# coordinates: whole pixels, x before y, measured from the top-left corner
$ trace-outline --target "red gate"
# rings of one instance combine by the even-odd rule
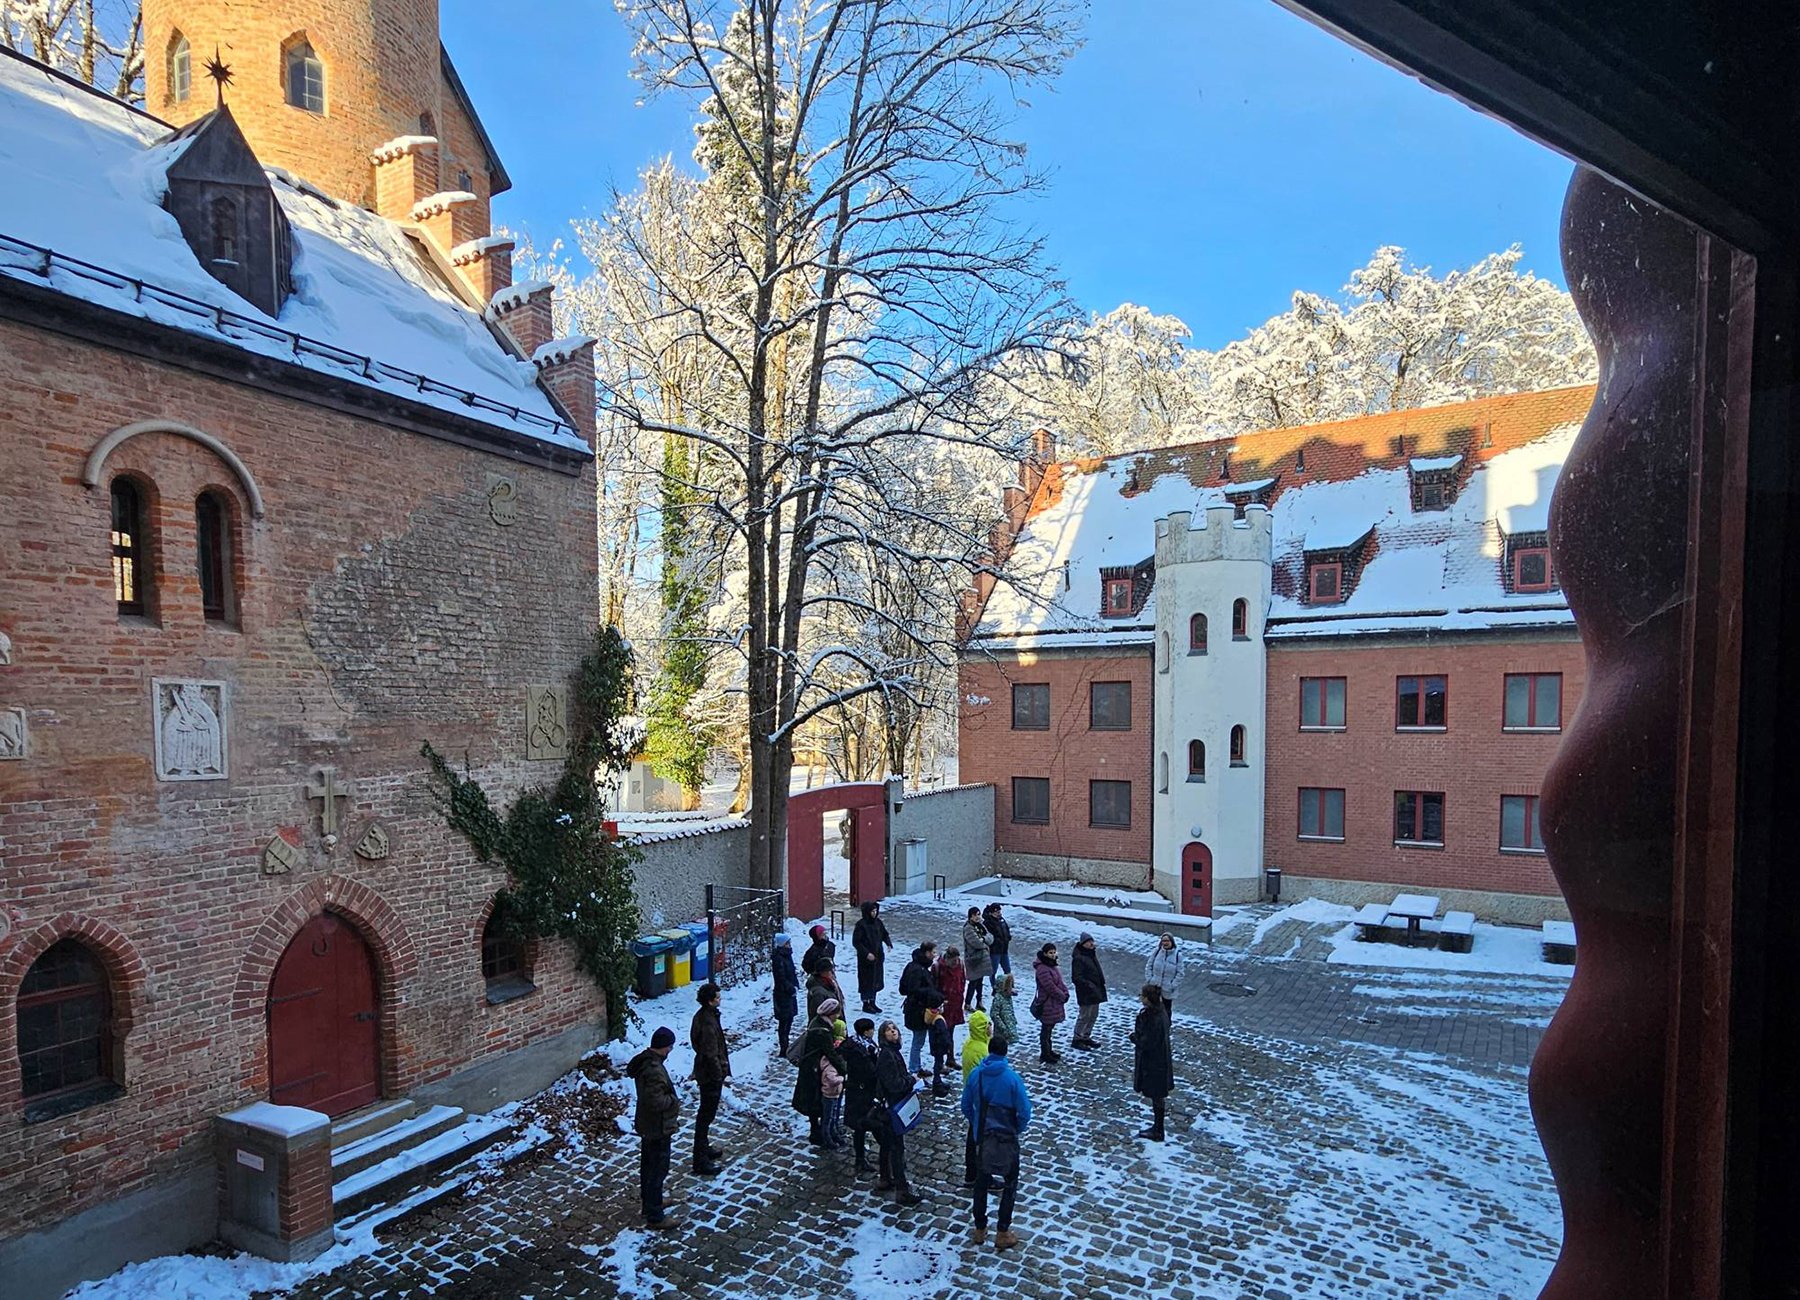
[[[1186,845],[1182,851],[1181,886],[1182,909],[1185,914],[1211,917],[1212,913],[1213,893],[1213,863],[1211,851],[1205,844],[1195,841]]]
[[[850,855],[850,899],[855,903],[882,900],[886,890],[886,820],[885,787],[880,783],[866,782],[834,785],[790,795],[788,808],[786,888],[790,915],[809,921],[822,916],[824,908],[823,857],[823,820],[825,813],[848,809],[857,810],[847,850]]]
[[[267,1011],[271,1100],[280,1104],[303,1106],[335,1117],[379,1099],[379,1023],[374,962],[366,944],[351,924],[326,912],[309,921],[288,945],[271,981]]]

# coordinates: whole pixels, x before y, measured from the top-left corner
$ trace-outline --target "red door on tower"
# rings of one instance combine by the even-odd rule
[[[379,1099],[379,1021],[374,963],[369,948],[351,924],[326,912],[311,919],[287,946],[271,982],[267,1012],[272,1102],[303,1106],[335,1117]]]
[[[1211,850],[1201,842],[1191,842],[1184,847],[1182,854],[1182,909],[1185,914],[1211,917],[1212,913],[1213,889],[1213,865]]]

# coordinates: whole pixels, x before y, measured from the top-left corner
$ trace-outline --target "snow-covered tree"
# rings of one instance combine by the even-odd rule
[[[131,102],[141,102],[143,63],[141,5],[135,0],[0,0],[0,46],[16,50]]]
[[[646,270],[672,302],[671,328],[716,359],[724,382],[679,421],[635,390],[611,393],[613,404],[647,429],[689,439],[718,471],[696,477],[729,532],[727,574],[742,566],[742,602],[725,632],[741,664],[748,738],[752,882],[775,885],[782,879],[789,775],[800,728],[861,698],[909,698],[924,656],[949,654],[949,622],[909,622],[892,599],[898,574],[920,573],[954,592],[977,560],[979,537],[911,496],[921,446],[947,442],[976,454],[999,447],[1012,432],[983,401],[988,380],[1019,356],[1050,347],[1068,317],[1061,291],[1042,263],[1040,246],[1007,223],[1000,210],[1036,184],[1008,131],[1009,111],[1025,88],[1052,78],[1074,46],[1071,0],[993,0],[979,5],[897,0],[619,0],[638,37],[639,73],[652,88],[689,94],[702,114],[709,176],[734,192],[712,209],[722,224],[694,223],[686,252],[711,271],[705,284],[678,289],[654,256]]]

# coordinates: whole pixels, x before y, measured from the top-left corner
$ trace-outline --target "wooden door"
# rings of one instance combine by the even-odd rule
[[[1182,851],[1182,909],[1185,914],[1211,917],[1212,913],[1213,893],[1213,864],[1210,849],[1202,843],[1190,842]]]
[[[354,926],[326,912],[314,917],[291,941],[278,964],[270,987],[268,1014],[271,1101],[280,1104],[303,1106],[335,1117],[379,1099],[379,1021],[374,964],[371,953]]]
[[[851,900],[853,904],[883,900],[886,892],[886,826],[884,805],[857,808],[854,813],[854,850],[851,855]]]

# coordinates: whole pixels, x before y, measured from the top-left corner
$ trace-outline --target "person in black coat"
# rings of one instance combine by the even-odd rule
[[[1151,1101],[1154,1119],[1150,1127],[1136,1134],[1141,1139],[1158,1142],[1164,1141],[1165,1105],[1173,1086],[1172,1054],[1169,1019],[1163,1009],[1160,986],[1147,983],[1140,992],[1142,1006],[1137,1015],[1134,1029],[1130,1037],[1134,1047],[1134,1090]]]
[[[792,1097],[793,1108],[809,1118],[809,1142],[815,1145],[825,1145],[823,1122],[825,1110],[820,1085],[820,1059],[829,1059],[840,1075],[847,1072],[847,1063],[841,1052],[833,1046],[835,1035],[833,1020],[840,1009],[836,1000],[826,1000],[807,1027],[802,1048],[802,1058]]]
[[[1009,923],[1004,919],[1000,902],[992,902],[985,907],[982,914],[982,921],[990,936],[989,951],[995,974],[1011,973],[1009,949],[1012,936]]]
[[[722,1024],[719,1006],[721,991],[716,983],[706,982],[697,991],[698,1008],[690,1024],[690,1044],[695,1054],[693,1076],[699,1088],[700,1105],[696,1121],[693,1169],[697,1175],[718,1174],[724,1151],[710,1143],[710,1127],[718,1112],[725,1083],[731,1076],[729,1046]]]
[[[782,932],[774,936],[772,954],[773,998],[780,1053],[785,1059],[789,1048],[792,1024],[798,1013],[798,977],[793,958],[789,937]]]
[[[885,925],[879,916],[879,903],[871,901],[861,904],[862,918],[855,924],[851,941],[857,956],[857,981],[862,1000],[862,1008],[865,1012],[878,1013],[882,1010],[875,1001],[884,984],[884,948],[892,948],[893,942]]]
[[[801,960],[801,969],[805,977],[808,1019],[816,1014],[820,1004],[828,998],[844,1004],[845,998],[835,970],[836,946],[827,936],[826,928],[822,925],[815,925],[810,932],[814,940]]]
[[[896,1131],[891,1119],[891,1108],[905,1100],[914,1090],[914,1078],[901,1055],[900,1029],[891,1021],[884,1021],[881,1026],[876,1064],[877,1102],[871,1113],[881,1146],[879,1179],[875,1186],[877,1192],[896,1191],[898,1203],[904,1206],[916,1205],[923,1200],[910,1186],[905,1163],[904,1134]]]
[[[1070,972],[1078,1008],[1071,1045],[1083,1049],[1092,1049],[1098,1046],[1091,1035],[1101,1007],[1107,999],[1104,975],[1093,936],[1083,933],[1073,951]]]
[[[875,1023],[866,1016],[855,1021],[854,1036],[844,1042],[842,1052],[846,1062],[844,1115],[852,1130],[856,1172],[863,1173],[874,1172],[867,1158],[866,1139],[874,1131],[879,1145],[880,1137],[871,1116],[877,1095],[877,1044],[874,1038]]]
[[[903,1018],[906,1028],[912,1033],[909,1061],[913,1073],[920,1073],[920,1056],[928,1037],[924,1012],[931,996],[942,997],[933,969],[936,956],[936,943],[928,941],[914,949],[912,956],[900,979],[899,990],[903,999]]]

